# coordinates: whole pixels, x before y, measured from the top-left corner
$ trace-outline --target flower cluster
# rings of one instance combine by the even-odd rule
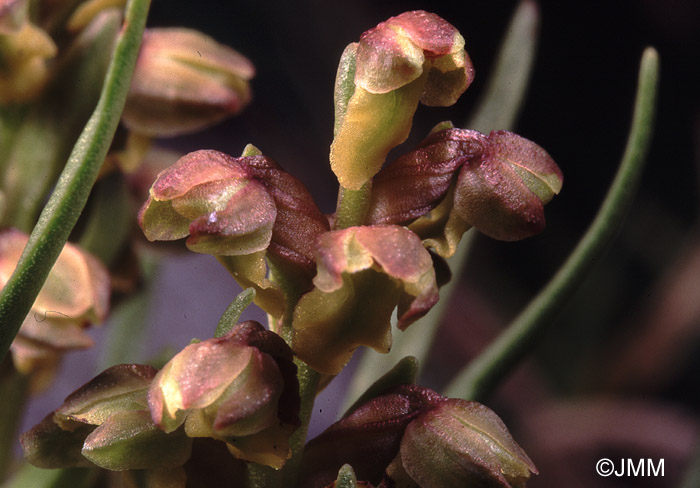
[[[303,487],[351,486],[410,487],[476,486],[520,487],[537,470],[494,412],[475,402],[446,398],[429,389],[406,384],[374,394],[301,450],[312,401],[321,383],[340,373],[360,345],[386,353],[392,346],[392,314],[402,331],[426,314],[437,302],[445,264],[470,226],[495,239],[518,240],[544,230],[544,206],[561,190],[563,175],[546,151],[531,141],[507,131],[478,132],[440,123],[417,148],[384,165],[388,153],[407,138],[418,103],[441,107],[454,104],[475,78],[460,32],[437,15],[418,10],[394,17],[366,32],[343,52],[335,86],[335,128],[329,161],[341,187],[336,214],[324,215],[302,183],[254,146],[248,145],[238,158],[210,149],[184,155],[157,175],[137,220],[148,241],[184,240],[191,251],[214,255],[270,318],[269,330],[254,321],[230,325],[226,313],[214,338],[190,343],[159,370],[139,365],[115,365],[69,396],[61,407],[22,437],[27,460],[41,467],[94,465],[116,471],[146,470],[153,485],[181,486],[197,477],[195,466],[211,452],[233,456],[235,465],[261,465],[298,474]],[[189,30],[154,29],[146,33],[123,118],[124,125],[135,134],[117,158],[121,164],[140,154],[139,143],[155,136],[169,136],[198,129],[241,109],[249,100],[253,66],[239,54]],[[78,26],[92,16],[86,10],[74,21]],[[99,300],[92,306],[98,316],[103,307]]]
[[[182,468],[192,456],[193,438],[208,438],[221,442],[235,458],[280,468],[289,456],[288,438],[298,425],[299,393],[291,351],[281,338],[255,322],[244,322],[237,325],[225,336],[191,344],[175,356],[159,372],[149,366],[124,364],[111,367],[70,395],[56,411],[21,437],[26,458],[37,466],[47,468],[94,465],[111,470],[150,470]]]

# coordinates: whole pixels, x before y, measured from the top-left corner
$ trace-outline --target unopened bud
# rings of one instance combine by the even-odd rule
[[[172,432],[184,423],[187,435],[191,437],[212,437],[227,442],[230,451],[238,458],[280,468],[290,454],[288,438],[298,425],[299,397],[291,351],[281,338],[253,321],[237,325],[227,336],[207,340],[189,345],[174,357],[156,376],[149,393],[149,404],[154,422],[167,432]]]
[[[516,443],[499,417],[492,411],[479,403],[443,397],[430,389],[413,385],[402,385],[394,388],[367,401],[307,444],[304,453],[301,487],[334,486],[332,482],[341,480],[338,470],[352,481],[353,476],[382,487],[460,488],[467,486],[482,487],[521,488],[532,473],[537,473],[537,469],[522,448]],[[350,472],[345,464],[353,466]]]
[[[149,366],[123,364],[109,368],[67,397],[63,404],[43,421],[22,435],[21,441],[27,460],[38,467],[47,468],[61,468],[93,464],[109,470],[121,470],[172,468],[180,466],[186,462],[190,455],[192,441],[181,431],[166,434],[154,424],[148,409],[147,393],[156,371]]]
[[[145,135],[166,137],[189,133],[202,129],[242,110],[251,98],[249,81],[254,75],[254,67],[250,61],[233,49],[218,43],[206,35],[193,30],[181,28],[152,28],[145,32],[123,115],[123,122],[130,129]]]
[[[24,5],[18,1],[0,2],[0,105],[25,102],[33,99],[39,94],[49,77],[47,61],[57,55],[57,48],[54,42],[47,33],[26,19],[24,13]]]
[[[94,342],[84,330],[88,324],[101,322],[106,316],[109,302],[110,278],[104,266],[94,257],[69,242],[60,254],[11,347],[15,367],[24,374],[33,374],[33,389],[42,389],[52,377],[61,355],[68,350],[89,348]],[[29,239],[28,235],[13,228],[0,232],[0,288],[8,281]]]
[[[408,425],[401,442],[400,458],[404,471],[421,487],[459,488],[466,486],[496,486],[506,488],[521,487],[532,473],[537,473],[537,469],[522,448],[516,443],[499,417],[484,405],[459,399],[444,399],[440,404],[421,415]]]
[[[561,190],[563,179],[562,172],[546,151],[536,144],[516,134],[505,131],[493,131],[487,137],[485,150],[480,158],[476,158],[464,165],[458,177],[454,200],[455,213],[468,223],[487,235],[496,239],[510,241],[522,239],[541,232],[545,228],[544,206]]]

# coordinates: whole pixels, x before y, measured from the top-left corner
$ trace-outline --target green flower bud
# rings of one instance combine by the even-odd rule
[[[52,379],[62,354],[67,351],[92,347],[93,341],[84,329],[90,324],[101,322],[107,314],[110,290],[110,280],[108,272],[98,260],[73,244],[68,243],[64,247],[34,303],[11,347],[12,356],[16,368],[24,374],[32,375],[32,385],[35,390],[43,388]],[[14,229],[8,229],[0,233],[0,288],[8,281],[29,239],[29,235]]]
[[[404,470],[417,485],[424,488],[460,488],[465,486],[484,487],[522,487],[532,473],[537,473],[537,469],[523,450],[512,438],[506,427],[498,416],[484,405],[459,399],[445,399],[435,407],[422,414],[408,425],[402,438],[399,457]]]
[[[189,345],[179,353],[157,374],[149,391],[148,399],[153,421],[166,432],[172,432],[184,424],[187,435],[191,437],[210,437],[225,441],[233,455],[242,459],[280,468],[291,453],[287,440],[298,424],[299,394],[291,351],[281,338],[255,322],[245,322],[238,325],[227,335]]]
[[[148,408],[147,393],[156,371],[148,366],[123,364],[109,368],[66,398],[62,406],[42,422],[21,436],[21,441],[27,460],[38,467],[49,468],[94,465],[111,470],[173,468],[183,465],[190,455],[192,441],[185,436],[182,430],[166,434],[153,423]]]
[[[474,72],[471,62],[464,49],[464,40],[456,29],[437,15],[423,11],[413,11],[391,18],[363,34],[358,43],[349,45],[342,56],[336,81],[335,96],[336,114],[335,137],[331,146],[331,166],[341,185],[346,188],[357,190],[379,171],[389,151],[405,140],[409,133],[415,111],[419,102],[429,105],[447,106],[453,104],[473,80]]]
[[[249,81],[254,75],[254,68],[250,61],[234,50],[218,43],[209,37],[194,30],[179,28],[152,28],[145,32],[122,119],[128,128],[144,135],[166,137],[198,131],[242,110],[251,98]]]

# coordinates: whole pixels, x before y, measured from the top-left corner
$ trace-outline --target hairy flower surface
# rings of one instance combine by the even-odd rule
[[[314,279],[315,288],[301,298],[294,312],[294,326],[293,349],[300,358],[319,371],[336,375],[347,362],[356,348],[362,344],[387,353],[391,345],[390,316],[398,304],[398,325],[402,330],[426,313],[438,300],[438,291],[431,257],[415,234],[400,226],[361,226],[325,233],[318,240],[317,275]]]
[[[65,351],[92,347],[93,341],[84,329],[90,324],[100,322],[106,317],[109,301],[110,279],[106,269],[96,258],[68,242],[59,256],[11,347],[12,356],[16,369],[25,374],[32,374],[33,388],[42,388],[53,377],[58,362]],[[29,239],[29,235],[14,229],[8,229],[0,232],[0,287],[4,286],[9,279]]]
[[[149,392],[148,399],[153,421],[166,432],[172,432],[184,424],[187,435],[191,437],[210,437],[225,441],[231,453],[238,458],[280,468],[289,456],[288,438],[298,425],[299,393],[291,351],[281,338],[255,322],[244,322],[234,327],[227,335],[189,345],[168,362],[155,378]]]
[[[429,105],[445,106],[453,104],[474,79],[474,69],[464,49],[464,40],[455,28],[437,15],[423,11],[412,11],[389,19],[363,34],[359,42],[348,46],[342,55],[336,80],[335,95],[336,116],[335,135],[330,152],[331,166],[342,186],[354,190],[359,189],[380,170],[388,152],[407,138],[412,124],[412,119],[419,102]]]

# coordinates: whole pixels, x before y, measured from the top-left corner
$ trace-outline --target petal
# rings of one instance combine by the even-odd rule
[[[45,469],[51,469],[71,467],[86,467],[91,465],[81,454],[83,444],[88,435],[94,430],[94,426],[88,425],[81,425],[71,431],[63,430],[54,421],[53,414],[49,414],[40,423],[21,435],[20,439],[25,459],[34,466]]]
[[[519,485],[537,471],[531,460],[514,440],[501,420],[493,411],[480,404],[459,399],[446,399],[440,405],[424,413],[408,425],[401,443],[401,460],[406,471],[419,485],[427,488],[436,487],[459,487],[480,483],[508,488]]]
[[[68,396],[55,413],[57,423],[68,428],[77,422],[95,425],[99,425],[106,421],[114,413],[127,410],[142,410],[147,407],[147,393],[151,383],[156,374],[156,370],[150,366],[131,364],[121,364],[107,369],[92,380]]]
[[[272,231],[277,215],[275,204],[265,187],[257,182],[251,181],[241,186],[228,184],[225,192],[214,192],[217,197],[233,192],[229,197],[225,207],[218,211],[215,206],[206,209],[206,204],[212,203],[206,199],[212,189],[199,187],[178,200],[173,201],[173,206],[179,210],[186,201],[189,208],[199,207],[199,215],[192,219],[189,229],[190,236],[187,241],[188,249],[197,252],[218,255],[244,255],[263,250],[268,247],[272,236]],[[206,202],[204,208],[197,200],[201,198],[200,189],[206,192],[204,198]]]
[[[333,374],[339,372],[359,345],[366,345],[387,353],[391,342],[390,319],[394,307],[399,304],[399,327],[403,329],[432,307],[439,297],[431,258],[418,237],[407,229],[397,226],[373,226],[369,227],[353,227],[324,234],[319,238],[317,263],[318,273],[314,281],[316,288],[302,297],[295,310],[293,324],[294,332],[293,349],[299,357],[321,372]]]
[[[247,175],[243,168],[235,164],[235,159],[218,151],[206,150],[200,150],[188,154],[179,159],[176,163],[162,171],[158,176],[151,189],[151,194],[154,199],[161,200],[170,200],[182,196],[198,185],[209,182],[226,179],[245,178]]]
[[[111,470],[149,469],[160,467],[167,467],[171,468],[183,465],[190,456],[192,441],[180,431],[168,434],[159,429],[152,421],[149,412],[145,411],[122,411],[114,414],[87,436],[81,453],[89,460],[100,467]]]
[[[418,149],[402,156],[381,170],[373,180],[371,203],[367,218],[368,224],[407,224],[435,208],[444,200],[453,181],[455,173],[461,166],[482,153],[485,145],[485,137],[479,132],[454,129],[432,132],[420,145]]]

